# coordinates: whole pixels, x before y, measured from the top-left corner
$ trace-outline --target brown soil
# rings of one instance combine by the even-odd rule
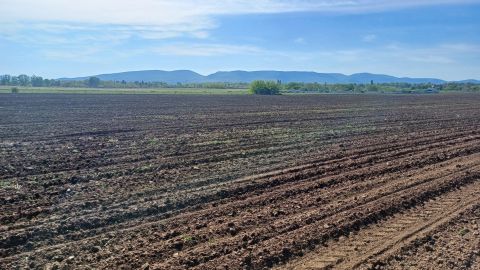
[[[332,268],[425,269],[478,268],[478,221],[480,188],[480,95],[346,95],[259,97],[245,96],[176,96],[2,95],[0,109],[0,268],[99,269],[260,269],[267,268],[312,269]]]

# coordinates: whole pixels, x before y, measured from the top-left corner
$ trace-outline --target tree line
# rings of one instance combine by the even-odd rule
[[[394,92],[409,93],[423,92],[429,90],[441,92],[455,91],[468,92],[480,92],[480,84],[466,83],[449,83],[439,84],[423,83],[419,84],[413,83],[375,83],[372,81],[369,83],[339,83],[335,84],[321,83],[316,82],[312,83],[295,82],[283,83],[280,81],[255,81],[250,84],[246,83],[211,82],[207,83],[183,83],[169,84],[165,82],[151,82],[137,81],[131,82],[123,81],[105,81],[95,77],[90,77],[84,80],[66,80],[48,79],[35,75],[29,76],[24,74],[16,76],[8,75],[0,75],[0,86],[40,87],[91,88],[184,88],[223,89],[250,89],[250,92],[260,94],[277,94],[281,92],[332,93],[344,92],[349,93],[383,92],[388,93]]]
[[[442,92],[454,91],[473,92],[480,92],[480,85],[471,83],[446,83],[442,84],[420,83],[376,83],[373,82],[365,84],[358,83],[340,84],[335,84],[303,83],[287,83],[281,88],[286,91],[325,92],[323,93],[338,92],[350,92],[354,93],[375,92],[382,92],[386,93],[391,92],[412,93],[419,92],[424,92],[428,90]]]
[[[219,82],[197,83],[181,83],[169,84],[165,82],[148,82],[140,81],[128,82],[124,80],[120,81],[109,81],[101,80],[96,77],[90,77],[84,80],[69,80],[47,79],[40,76],[34,76],[36,75],[29,76],[24,74],[16,76],[8,75],[0,75],[0,85],[5,86],[39,87],[49,87],[94,88],[194,88],[217,89],[247,89],[250,85],[247,83],[229,83]]]
[[[449,92],[457,91],[460,92],[480,92],[480,84],[468,83],[446,83],[442,84],[420,83],[375,83],[372,81],[369,83],[353,83],[341,84],[313,83],[291,82],[283,84],[279,81],[254,81],[251,85],[250,92],[256,94],[278,94],[282,92],[293,93],[426,93]]]

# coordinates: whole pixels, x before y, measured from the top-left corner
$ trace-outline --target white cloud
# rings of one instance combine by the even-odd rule
[[[0,0],[0,9],[3,13],[0,17],[0,24],[4,25],[1,30],[0,35],[6,35],[2,30],[20,22],[25,27],[36,27],[52,33],[56,32],[99,29],[112,32],[137,31],[139,36],[146,38],[159,39],[188,35],[193,37],[204,38],[208,36],[208,30],[216,27],[215,16],[220,15],[262,13],[274,13],[307,11],[330,12],[375,12],[384,10],[413,7],[414,6],[479,2],[479,0],[406,0],[402,1],[380,0],[320,0],[316,1],[308,0],[230,0],[226,1],[210,0],[138,0],[134,1],[126,0],[88,0],[76,1],[54,0]]]
[[[367,42],[372,42],[376,40],[377,38],[378,37],[374,34],[370,34],[366,35],[362,37],[362,41]]]
[[[427,63],[435,65],[436,64],[449,64],[462,63],[461,59],[464,57],[470,57],[473,55],[478,55],[480,52],[480,46],[474,44],[462,43],[447,43],[425,48],[415,48],[399,45],[398,44],[386,46],[385,50],[380,50],[392,56],[399,59],[404,59],[404,61],[419,62]]]
[[[99,48],[83,48],[75,50],[44,50],[40,51],[41,55],[46,58],[51,59],[77,62],[92,63],[101,61],[95,56],[101,51]]]
[[[308,0],[230,0],[226,1],[208,0],[138,0],[134,1],[126,0],[86,0],[80,1],[50,0],[1,0],[0,5],[2,12],[2,21],[22,20],[33,21],[55,21],[108,24],[145,25],[169,25],[182,24],[193,19],[204,19],[212,15],[258,13],[271,13],[305,11],[352,12],[368,12],[389,9],[393,9],[425,5],[452,4],[478,2],[478,0],[414,0],[395,1],[387,0],[320,0],[316,1]]]
[[[476,63],[479,61],[480,50],[480,46],[473,44],[466,43],[446,44],[439,44],[427,47],[414,47],[396,43],[390,45],[359,49],[350,49],[328,50],[308,52],[277,52],[276,56],[281,58],[278,62],[287,64],[290,70],[303,70],[308,69],[323,72],[333,72],[350,73],[367,72],[388,74],[398,76],[421,77],[436,77],[453,80],[464,79],[468,77],[477,78],[480,71]]]
[[[468,53],[476,53],[476,54],[480,53],[480,45],[473,44],[459,43],[453,43],[451,44],[445,44],[441,45],[441,48],[445,50],[452,51]]]
[[[255,54],[263,52],[260,48],[252,46],[231,45],[225,44],[172,44],[154,48],[150,50],[161,55],[191,56],[210,56],[233,55],[242,55]]]
[[[294,38],[294,43],[301,44],[305,44],[306,42],[306,40],[304,38],[300,37],[295,39]]]

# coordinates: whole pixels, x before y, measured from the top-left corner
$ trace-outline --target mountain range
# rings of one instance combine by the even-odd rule
[[[249,83],[255,80],[270,80],[275,81],[279,80],[283,83],[296,82],[301,82],[310,83],[314,82],[323,83],[369,83],[372,81],[376,83],[431,83],[440,84],[448,81],[434,78],[420,78],[398,77],[383,74],[359,73],[348,75],[337,73],[324,73],[297,71],[221,71],[205,76],[189,70],[177,70],[173,71],[153,70],[144,70],[142,71],[132,71],[116,73],[94,75],[86,77],[68,78],[61,78],[60,80],[72,81],[89,79],[89,77],[97,77],[102,80],[109,81],[123,81],[132,82],[136,81],[153,82],[164,82],[169,84],[184,83],[226,82],[229,83]],[[478,80],[466,80],[458,82],[469,83],[480,83]]]

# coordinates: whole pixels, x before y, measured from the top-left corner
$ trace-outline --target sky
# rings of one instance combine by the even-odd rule
[[[365,72],[414,77],[433,77],[447,80],[480,79],[480,0],[405,0],[401,1],[367,0],[186,0],[86,0],[78,1],[56,0],[0,0],[0,74],[23,74],[43,76],[49,78],[72,77],[136,70],[168,70],[189,69],[205,75],[218,71],[239,70],[291,70],[349,74]]]

